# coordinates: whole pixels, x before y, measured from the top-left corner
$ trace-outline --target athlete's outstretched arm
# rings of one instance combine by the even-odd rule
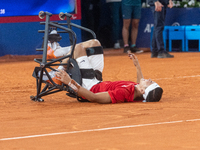
[[[105,104],[110,103],[112,102],[109,94],[107,93],[109,92],[106,92],[94,93],[82,87],[72,79],[70,77],[65,71],[61,70],[58,71],[60,72],[56,72],[57,79],[56,77],[56,79],[60,80],[60,81],[69,86],[76,92],[77,92],[78,96],[83,97],[90,101],[91,102],[95,102]]]
[[[145,78],[143,76],[139,62],[137,58],[134,54],[129,51],[128,50],[128,55],[130,59],[132,59],[134,65],[135,65],[137,72],[137,83],[139,83],[141,78]]]

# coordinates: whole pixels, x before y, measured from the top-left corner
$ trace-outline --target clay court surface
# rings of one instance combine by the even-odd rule
[[[163,96],[160,102],[154,103],[131,103],[109,104],[81,103],[74,99],[67,96],[65,91],[43,97],[45,102],[35,102],[30,100],[31,95],[36,95],[36,82],[32,75],[33,70],[38,64],[33,61],[34,56],[10,57],[5,56],[0,58],[0,118],[0,150],[97,150],[187,150],[200,149],[200,57],[200,53],[196,52],[183,53],[181,52],[173,53],[176,57],[172,59],[164,59],[150,58],[150,52],[137,55],[145,78],[150,78],[158,83],[164,90]],[[136,81],[136,71],[130,59],[120,50],[110,50],[105,52],[105,67],[103,73],[103,79],[112,81],[119,80],[129,80]]]

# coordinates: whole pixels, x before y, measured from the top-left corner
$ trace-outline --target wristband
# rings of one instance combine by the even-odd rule
[[[81,86],[74,80],[72,79],[68,84],[69,88],[70,87],[77,93]]]

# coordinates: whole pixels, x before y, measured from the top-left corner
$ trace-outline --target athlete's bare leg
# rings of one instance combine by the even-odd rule
[[[94,39],[91,40],[90,40],[80,43],[76,44],[73,56],[74,59],[76,59],[82,56],[86,56],[87,55],[86,53],[86,49],[90,47],[94,47],[101,46],[100,42],[98,40]],[[62,63],[67,63],[67,62],[69,58],[67,58],[63,60]]]

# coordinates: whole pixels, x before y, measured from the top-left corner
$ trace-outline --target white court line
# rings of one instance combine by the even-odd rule
[[[200,75],[194,75],[190,76],[181,76],[177,77],[165,78],[161,78],[151,79],[154,80],[158,80],[169,79],[182,78],[190,78],[194,77],[192,78],[196,77],[200,77]]]
[[[88,130],[74,131],[66,132],[52,133],[46,134],[34,135],[26,136],[18,137],[4,138],[0,139],[0,141],[16,140],[17,139],[25,139],[39,137],[51,136],[58,135],[72,134],[79,133],[91,132],[102,131],[117,129],[122,129],[129,128],[140,127],[151,126],[156,125],[169,124],[180,123],[185,122],[189,122],[200,121],[200,119],[193,119],[189,120],[181,120],[177,121],[161,122],[156,123],[144,124],[133,125],[127,126],[111,127],[107,128],[93,129]]]

